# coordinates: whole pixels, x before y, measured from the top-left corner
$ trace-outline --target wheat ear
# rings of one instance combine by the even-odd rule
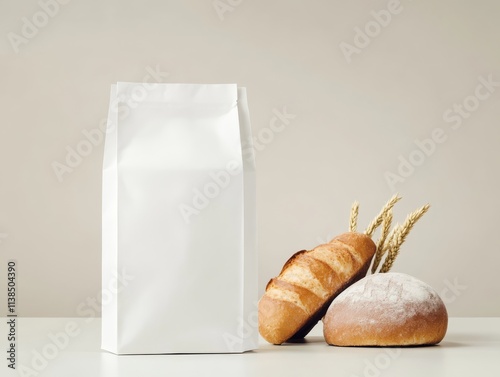
[[[399,225],[400,224],[396,223],[393,228],[388,234],[382,247],[381,253],[380,260],[377,265],[377,268],[380,263],[382,258],[387,259],[387,256],[386,256],[391,249],[391,248],[394,243],[395,235],[398,229],[399,229]]]
[[[431,205],[427,204],[413,212],[408,215],[404,223],[396,228],[394,228],[394,232],[391,238],[389,246],[388,254],[380,270],[381,274],[382,273],[388,272],[391,268],[399,252],[401,246],[404,242],[409,233],[417,221],[427,212]]]
[[[359,204],[356,200],[352,205],[351,209],[350,218],[349,231],[352,232],[356,232],[357,226],[357,222],[359,210]]]
[[[382,225],[382,229],[381,236],[378,242],[375,255],[374,260],[372,267],[371,272],[374,273],[379,265],[381,260],[383,256],[386,252],[388,248],[389,243],[385,244],[388,239],[392,222],[393,214],[392,216],[392,211],[388,211],[383,218]]]
[[[382,209],[378,216],[371,222],[365,232],[365,234],[371,237],[373,233],[381,224],[384,218],[388,212],[392,210],[393,206],[402,198],[397,194],[395,194],[385,205]]]

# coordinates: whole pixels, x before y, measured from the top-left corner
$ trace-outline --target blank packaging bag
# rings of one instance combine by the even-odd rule
[[[210,85],[176,84],[119,83],[112,86],[103,165],[102,260],[102,349],[118,354],[194,353],[219,353],[242,352],[257,348],[257,272],[255,210],[255,169],[250,126],[245,89],[232,84]]]

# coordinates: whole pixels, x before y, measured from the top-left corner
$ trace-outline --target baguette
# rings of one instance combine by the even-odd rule
[[[327,244],[320,245],[310,251],[302,250],[294,254],[284,265],[278,277],[271,279],[267,285],[265,293],[259,302],[259,331],[263,338],[273,344],[281,344],[286,341],[304,338],[316,324],[325,314],[333,299],[347,287],[365,276],[375,253],[376,245],[368,235],[354,232],[349,232],[336,237]]]

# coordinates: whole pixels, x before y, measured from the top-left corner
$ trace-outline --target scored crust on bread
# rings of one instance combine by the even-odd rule
[[[286,262],[278,276],[270,280],[258,305],[259,323],[259,331],[262,337],[271,343],[276,344],[305,337],[316,324],[324,316],[335,297],[348,287],[365,276],[373,258],[372,273],[376,272],[380,262],[384,259],[379,272],[386,272],[390,270],[402,244],[415,224],[429,209],[428,204],[409,214],[404,222],[391,230],[392,218],[392,208],[402,198],[395,194],[389,199],[380,212],[369,224],[364,233],[357,232],[357,222],[359,205],[356,201],[351,208],[349,232],[336,237],[327,244],[320,245],[311,250],[302,250],[296,253]],[[377,246],[371,239],[374,232],[382,224],[382,230]]]
[[[342,346],[407,346],[430,345],[439,343],[445,335],[447,329],[448,317],[445,305],[434,289],[425,283],[409,275],[400,273],[380,273],[368,276],[347,288],[333,301],[324,318],[324,334],[326,342],[331,345]]]
[[[304,337],[324,315],[333,299],[348,286],[366,275],[372,258],[375,253],[376,246],[370,237],[361,233],[349,232],[336,237],[328,243],[307,251],[303,250],[296,253],[285,263],[278,277],[271,279],[262,298],[259,303],[259,332],[269,343],[280,344],[289,340]]]

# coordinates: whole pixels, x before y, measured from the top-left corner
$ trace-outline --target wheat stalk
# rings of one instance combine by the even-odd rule
[[[384,262],[385,264],[385,260],[389,257],[385,256],[389,253],[393,246],[396,233],[400,226],[397,222],[393,228],[388,235],[386,239],[382,248],[382,251],[381,260],[383,256],[384,258]],[[378,272],[382,272],[380,270],[380,268]]]
[[[409,214],[403,224],[393,229],[393,233],[390,239],[388,254],[380,270],[381,274],[382,273],[388,272],[391,268],[399,252],[401,246],[404,242],[409,233],[417,221],[427,212],[431,205],[427,204],[424,206]]]
[[[382,258],[388,248],[387,247],[390,243],[386,244],[387,237],[389,236],[393,215],[392,216],[392,210],[387,212],[383,218],[382,225],[382,233],[377,245],[376,252],[374,260],[372,267],[371,272],[374,273],[379,265]]]
[[[359,210],[359,204],[356,200],[352,205],[351,209],[350,218],[349,231],[352,232],[356,232],[357,226],[357,222]]]
[[[379,271],[380,273],[384,273],[389,272],[390,268],[391,269],[394,262],[399,253],[399,246],[398,248],[394,243],[388,245],[388,247],[387,252],[386,250],[387,255],[382,266]],[[401,230],[401,228],[397,228],[396,230],[395,228],[395,234],[399,233]]]
[[[384,218],[388,212],[392,210],[393,206],[402,198],[397,194],[395,194],[386,204],[382,209],[378,216],[371,222],[365,232],[365,234],[371,237],[373,233],[381,224]]]

